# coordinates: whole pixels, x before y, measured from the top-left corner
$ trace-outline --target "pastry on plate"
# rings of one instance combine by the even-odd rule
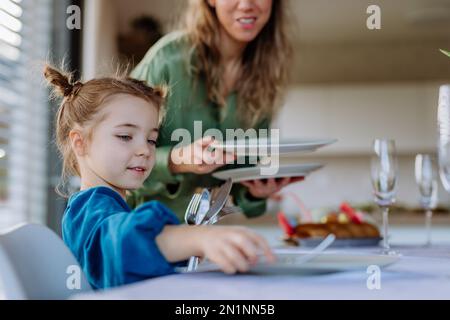
[[[295,236],[299,238],[304,238],[325,237],[331,233],[335,235],[337,239],[352,238],[376,238],[381,236],[376,226],[366,222],[358,223],[346,223],[328,222],[326,223],[312,223],[300,224],[295,227]]]

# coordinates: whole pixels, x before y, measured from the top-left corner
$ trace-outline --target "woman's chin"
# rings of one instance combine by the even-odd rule
[[[253,41],[257,36],[257,34],[250,34],[244,33],[240,33],[233,36],[233,38],[237,41],[242,43],[246,43],[247,44]]]
[[[239,28],[235,28],[232,32],[230,29],[230,33],[232,37],[233,38],[237,41],[244,43],[249,43],[256,39],[260,32],[260,28],[256,27],[246,30],[240,27]]]

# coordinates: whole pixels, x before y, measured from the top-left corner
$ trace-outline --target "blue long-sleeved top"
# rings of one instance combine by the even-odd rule
[[[91,285],[95,289],[106,288],[134,282],[153,277],[175,273],[174,267],[181,264],[169,263],[163,256],[154,240],[166,224],[179,224],[177,217],[163,205],[156,201],[147,202],[132,210],[118,193],[108,187],[94,187],[74,194],[70,197],[62,221],[62,232],[63,240],[78,260]]]

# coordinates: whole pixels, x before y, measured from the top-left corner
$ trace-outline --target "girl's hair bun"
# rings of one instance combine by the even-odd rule
[[[68,97],[76,94],[82,86],[82,83],[78,81],[74,83],[72,81],[72,75],[67,73],[62,72],[54,68],[47,64],[44,69],[44,75],[48,83],[53,86],[55,93],[59,96]]]
[[[154,87],[153,90],[154,94],[163,99],[167,97],[168,90],[166,86],[157,86],[159,87]]]

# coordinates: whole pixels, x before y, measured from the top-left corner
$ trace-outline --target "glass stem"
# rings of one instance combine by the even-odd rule
[[[383,248],[386,252],[387,251],[391,248],[390,247],[388,239],[388,218],[389,208],[387,207],[382,207],[382,211],[383,227]]]
[[[431,244],[431,226],[432,214],[432,210],[428,209],[426,211],[426,219],[425,223],[426,231],[426,246],[430,246]]]

